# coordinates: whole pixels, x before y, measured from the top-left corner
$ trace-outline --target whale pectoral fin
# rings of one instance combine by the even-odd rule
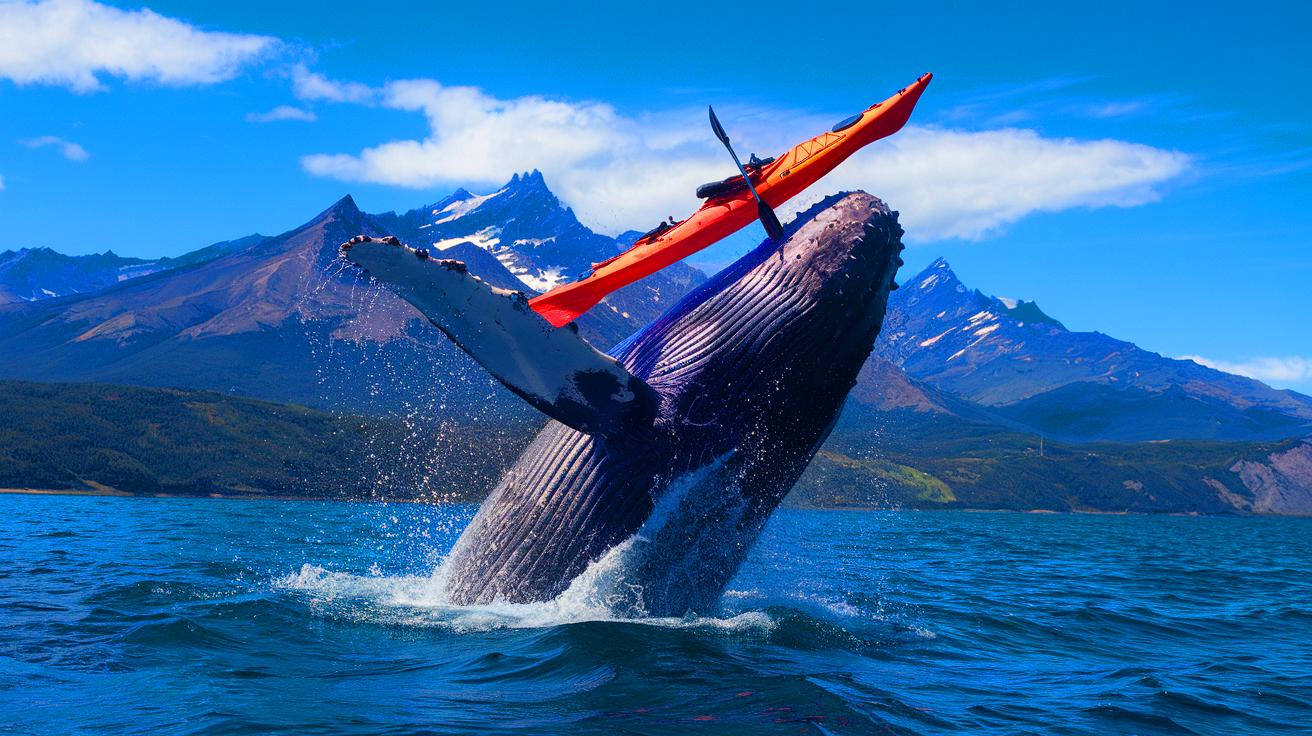
[[[431,258],[426,250],[408,248],[394,238],[379,239],[360,236],[342,246],[343,255],[418,309],[432,323],[504,385],[550,417],[577,430],[593,434],[610,434],[621,428],[651,425],[661,402],[656,391],[609,356],[597,350],[571,328],[556,329],[530,308],[524,293],[493,287],[470,273],[462,262]]]

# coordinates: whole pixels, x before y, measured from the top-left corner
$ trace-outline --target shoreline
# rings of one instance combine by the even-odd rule
[[[394,503],[444,505],[478,505],[482,501],[446,501],[410,498],[375,499],[355,498],[328,498],[321,496],[224,494],[220,493],[198,494],[164,493],[138,494],[104,486],[99,488],[69,489],[55,489],[20,487],[0,488],[0,495],[59,496],[73,496],[134,499],[166,499],[244,501],[279,501],[389,504]],[[948,512],[1047,515],[1071,514],[1101,516],[1166,516],[1212,518],[1312,518],[1312,514],[1206,514],[1195,512],[1179,512],[1157,513],[1130,511],[1025,509],[957,508],[922,509],[916,508],[886,508],[839,506],[832,507],[786,506],[781,508],[814,511],[933,513]]]
[[[188,494],[182,493],[134,493],[110,487],[99,489],[68,489],[22,488],[0,488],[0,496],[8,495],[55,496],[73,496],[136,499],[170,499],[193,500],[328,502],[339,503],[427,503],[437,505],[446,503],[465,504],[475,504],[471,501],[438,501],[409,498],[381,499],[351,498],[332,498],[321,496],[295,495],[255,495],[231,493]]]

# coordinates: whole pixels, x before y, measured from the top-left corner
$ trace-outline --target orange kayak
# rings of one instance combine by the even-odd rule
[[[738,186],[728,179],[719,188],[725,192],[713,194],[697,211],[685,220],[655,230],[636,241],[630,249],[598,265],[594,264],[590,277],[560,286],[529,301],[529,306],[556,327],[564,326],[593,307],[608,294],[664,268],[715,243],[755,221],[758,216],[757,204],[740,177],[736,177]],[[833,129],[799,144],[783,155],[748,170],[753,184],[765,203],[776,208],[804,190],[864,146],[902,129],[932,76],[928,72],[895,95],[836,125]]]

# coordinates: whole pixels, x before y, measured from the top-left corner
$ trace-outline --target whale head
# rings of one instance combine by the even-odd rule
[[[704,441],[678,444],[714,455],[730,449],[752,451],[753,444],[778,448],[781,442],[808,456],[825,437],[878,335],[902,251],[896,216],[878,198],[861,192],[833,195],[790,222],[782,242],[768,241],[699,287],[666,314],[610,352],[634,374],[656,389],[664,398],[662,418],[671,431],[683,434],[703,432]],[[727,427],[763,427],[778,430],[745,435],[723,431]],[[725,442],[731,440],[739,446],[726,449]]]

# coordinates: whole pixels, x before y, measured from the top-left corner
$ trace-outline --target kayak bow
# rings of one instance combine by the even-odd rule
[[[602,263],[593,264],[593,273],[587,278],[558,287],[529,301],[530,306],[556,328],[568,324],[600,302],[606,295],[666,267],[721,240],[758,219],[758,209],[751,188],[745,186],[708,199],[692,216],[671,226],[652,232],[636,241],[630,249]],[[927,73],[891,97],[842,122],[751,172],[755,192],[768,207],[777,207],[803,191],[863,147],[902,129],[932,76]]]

